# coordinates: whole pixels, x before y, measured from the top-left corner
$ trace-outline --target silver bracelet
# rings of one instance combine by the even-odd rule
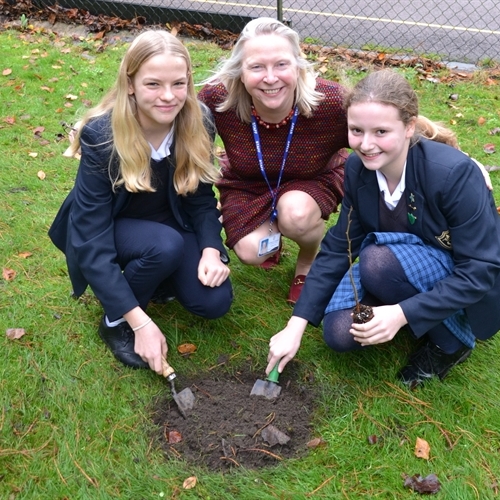
[[[152,318],[150,316],[147,321],[140,325],[136,327],[132,328],[132,329],[134,332],[139,330],[146,326],[151,322],[152,322]]]

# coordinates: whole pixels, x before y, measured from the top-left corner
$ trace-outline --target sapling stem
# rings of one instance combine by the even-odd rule
[[[356,306],[355,306],[358,311],[359,309],[359,301],[357,291],[354,280],[352,270],[353,263],[352,259],[352,255],[351,240],[349,234],[351,224],[352,220],[351,219],[351,214],[353,209],[351,205],[348,215],[348,220],[346,234],[348,246],[349,271],[349,276],[351,284],[353,289]]]

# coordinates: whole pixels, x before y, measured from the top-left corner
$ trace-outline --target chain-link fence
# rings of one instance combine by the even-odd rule
[[[486,60],[498,60],[500,56],[500,2],[496,0],[398,0],[391,2],[384,0],[142,0],[100,1],[96,0],[59,0],[59,7],[85,9],[94,14],[104,14],[130,20],[140,15],[148,25],[180,21],[199,24],[209,23],[212,27],[239,33],[249,19],[265,16],[284,20],[299,32],[303,40],[313,43],[359,49],[373,49],[404,54],[417,54],[436,55],[440,60],[470,62],[475,63]],[[38,0],[37,4],[48,7],[53,4],[52,0]]]

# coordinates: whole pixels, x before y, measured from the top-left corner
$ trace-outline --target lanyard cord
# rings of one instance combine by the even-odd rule
[[[277,183],[276,188],[273,189],[267,176],[264,164],[261,146],[260,138],[257,126],[257,122],[254,116],[251,116],[252,122],[252,131],[260,170],[268,186],[272,199],[271,216],[270,220],[271,226],[278,215],[276,208],[278,191],[281,183],[281,181],[289,151],[299,111],[297,106],[296,106],[292,117],[290,127],[287,138],[284,152]]]

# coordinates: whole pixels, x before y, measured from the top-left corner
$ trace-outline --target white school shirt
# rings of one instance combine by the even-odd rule
[[[380,192],[383,194],[384,200],[387,206],[391,211],[395,209],[399,202],[402,196],[405,189],[406,163],[405,163],[401,179],[392,194],[390,192],[388,186],[387,181],[385,177],[382,173],[377,170],[376,173],[378,183]]]
[[[172,126],[170,130],[162,142],[157,150],[149,143],[151,150],[151,159],[156,161],[160,161],[170,155],[170,146],[172,145],[174,134],[174,127]]]

